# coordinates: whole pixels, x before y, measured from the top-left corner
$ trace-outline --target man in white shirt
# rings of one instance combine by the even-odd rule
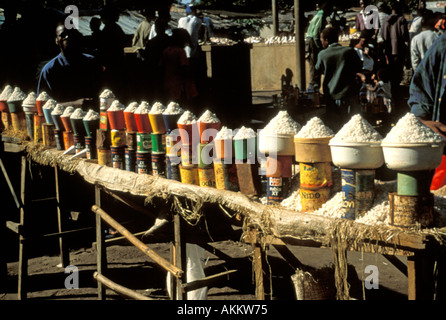
[[[412,68],[415,70],[423,58],[426,52],[433,43],[439,36],[437,32],[435,32],[434,25],[435,24],[434,17],[432,13],[427,12],[422,16],[421,21],[421,32],[412,38],[410,51]]]
[[[178,24],[178,28],[182,28],[187,30],[190,36],[190,42],[189,47],[186,47],[186,53],[188,58],[196,58],[199,54],[198,39],[199,41],[199,33],[202,23],[202,22],[197,16],[196,8],[192,5],[188,5],[186,9],[187,16],[179,19]]]

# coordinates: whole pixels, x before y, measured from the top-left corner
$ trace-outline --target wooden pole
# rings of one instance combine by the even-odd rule
[[[18,300],[25,300],[27,297],[27,290],[26,283],[27,285],[28,262],[28,243],[26,243],[25,238],[23,234],[19,234],[19,249],[18,282]],[[25,226],[26,217],[27,213],[27,204],[28,204],[26,192],[27,176],[27,160],[25,154],[21,158],[21,181],[20,185],[21,191],[21,199],[22,205],[20,208],[20,225]]]
[[[55,187],[57,203],[57,211],[58,229],[59,233],[62,233],[63,229],[64,222],[61,207],[60,187],[59,174],[59,170],[57,166],[54,166],[55,178]],[[64,268],[69,265],[69,252],[66,247],[64,243],[63,237],[59,237],[59,241],[60,257],[61,266]]]
[[[301,9],[300,0],[294,0],[295,29],[296,49],[296,78],[297,84],[300,90],[306,89],[306,75],[305,52],[304,36],[303,21],[303,12]]]
[[[274,36],[276,36],[278,35],[279,27],[277,4],[277,0],[272,0],[272,12],[273,28],[273,32]]]
[[[174,246],[174,265],[180,269],[183,269],[183,250],[184,246],[182,245],[181,236],[181,220],[179,214],[174,214]],[[185,276],[181,277],[177,277],[175,280],[175,300],[183,300],[184,298],[182,287],[183,281],[186,282]]]
[[[106,286],[116,292],[126,297],[131,298],[137,300],[154,300],[135,291],[118,284],[112,281],[98,272],[93,273],[94,280],[95,279],[100,283]]]
[[[101,217],[97,212],[96,214],[95,220],[96,224],[96,243],[97,265],[97,271],[99,274],[103,274],[107,267],[107,262],[106,251],[104,230]],[[98,282],[98,300],[106,300],[106,291],[104,287],[101,282]],[[95,185],[95,202],[98,207],[101,205],[101,190],[98,185]]]
[[[144,253],[152,259],[159,265],[176,277],[180,277],[184,272],[180,269],[174,266],[155,252],[142,242],[110,216],[106,212],[96,205],[92,205],[92,211],[97,214],[112,227],[122,235],[134,245]]]

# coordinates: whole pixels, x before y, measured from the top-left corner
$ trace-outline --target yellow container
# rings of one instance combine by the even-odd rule
[[[302,208],[302,212],[312,212],[317,210],[321,208],[323,204],[327,202],[330,197],[331,193],[331,187],[325,187],[317,189],[307,189],[300,187],[300,193]]]
[[[185,166],[181,164],[179,165],[180,169],[181,182],[184,183],[195,185],[199,185],[199,180],[198,169],[196,165],[186,166]]]
[[[202,187],[210,187],[214,188],[216,187],[216,183],[214,170],[213,166],[209,166],[205,168],[198,168],[199,184]]]
[[[97,151],[98,164],[100,165],[104,165],[110,167],[112,167],[112,160],[111,153],[111,149],[104,149],[98,148]]]
[[[300,186],[307,189],[317,189],[323,187],[330,187],[333,185],[332,176],[331,163],[325,162],[320,163],[299,163],[300,171]]]
[[[124,130],[119,130],[113,129],[110,131],[111,141],[111,146],[114,147],[124,147],[126,144],[126,131]]]
[[[26,132],[26,122],[25,113],[23,112],[19,112],[15,113],[11,113],[11,115],[12,127],[14,131],[21,131]]]
[[[8,112],[1,112],[1,118],[3,125],[6,131],[12,127],[11,114]]]
[[[152,129],[153,133],[158,134],[164,134],[166,133],[166,129],[164,119],[162,114],[150,114],[149,112],[149,119]]]
[[[310,163],[327,162],[332,162],[331,151],[329,146],[329,142],[333,137],[327,137],[325,138],[294,138],[295,156],[295,160],[298,162]]]
[[[56,147],[56,142],[54,133],[55,127],[55,125],[53,124],[46,123],[42,124],[43,145],[47,147]]]
[[[237,173],[237,168],[235,163],[225,164],[222,160],[214,159],[214,171],[216,188],[222,190],[239,191],[239,187]]]
[[[45,121],[44,116],[40,116],[36,114],[34,116],[34,142],[38,143],[42,143],[43,141],[43,136],[42,125]]]

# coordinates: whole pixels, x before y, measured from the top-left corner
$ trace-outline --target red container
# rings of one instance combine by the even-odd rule
[[[183,124],[177,123],[181,139],[183,145],[192,145],[193,143],[193,137],[194,125],[196,129],[197,128],[197,124],[196,122],[192,124]]]
[[[0,112],[9,112],[9,108],[7,102],[3,100],[1,101],[0,102]]]
[[[200,142],[203,143],[208,143],[212,142],[213,139],[221,128],[221,122],[214,123],[210,123],[198,122],[198,127],[200,138]],[[207,130],[209,129],[214,129],[212,130]]]
[[[43,105],[48,101],[44,100],[36,100],[37,112],[39,116],[43,116],[44,115],[43,112]]]
[[[73,131],[72,124],[70,120],[70,117],[69,116],[67,117],[68,116],[64,117],[62,116],[60,117],[61,119],[66,132],[71,132]]]
[[[135,113],[135,118],[138,131],[138,132],[143,133],[152,133],[152,130],[148,114],[144,113],[145,114],[141,114]]]
[[[107,111],[109,123],[110,123],[110,128],[113,130],[125,130],[125,125],[124,114],[123,110],[119,110],[115,111]]]
[[[138,129],[134,112],[125,112],[124,110],[124,115],[125,125],[128,132],[136,132]]]
[[[266,176],[269,177],[274,177],[291,178],[292,174],[292,172],[293,156],[279,156],[275,155],[277,156],[271,156],[267,157],[267,161]]]

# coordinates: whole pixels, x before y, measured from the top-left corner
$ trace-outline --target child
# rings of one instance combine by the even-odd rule
[[[386,69],[382,68],[377,71],[377,73],[371,76],[374,83],[373,85],[369,84],[365,84],[364,86],[367,91],[367,100],[371,103],[381,103],[381,101],[386,108],[388,113],[392,113],[392,103],[391,88],[391,84]]]

